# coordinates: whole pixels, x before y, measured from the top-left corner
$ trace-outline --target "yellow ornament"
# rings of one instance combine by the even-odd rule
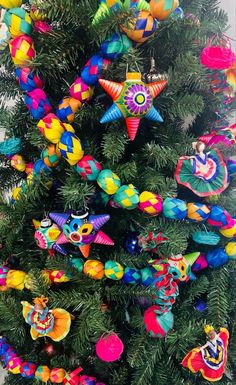
[[[52,143],[57,144],[60,140],[61,137],[65,130],[65,127],[62,122],[58,119],[56,115],[49,113],[49,114],[39,121],[37,126],[46,139]]]
[[[89,260],[85,262],[83,269],[84,274],[85,274],[92,278],[96,280],[99,280],[103,278],[104,274],[104,266],[102,263],[102,262],[95,260]]]
[[[12,197],[15,201],[19,201],[20,199],[20,193],[22,192],[22,188],[20,187],[16,187],[18,188],[13,189],[12,193]]]
[[[229,257],[231,259],[236,259],[236,242],[230,242],[226,245],[225,249],[226,253]]]
[[[47,13],[42,11],[41,9],[36,6],[33,5],[31,8],[30,12],[30,16],[33,21],[42,21],[46,19],[47,19]]]
[[[22,156],[17,154],[15,154],[11,159],[11,166],[17,170],[21,172],[24,172],[26,168],[26,163]]]
[[[14,270],[9,270],[6,281],[7,287],[8,287],[19,290],[23,290],[25,286],[25,281],[26,273],[22,271]]]
[[[8,9],[20,7],[22,4],[22,0],[0,0],[0,7],[2,7]]]
[[[71,166],[73,166],[81,160],[84,154],[84,152],[82,144],[78,137],[73,133],[69,131],[67,131],[63,133],[57,146],[57,148],[59,151],[62,157],[64,157]]]
[[[114,173],[111,170],[107,169],[103,169],[99,174],[97,180],[98,185],[108,194],[111,195],[115,194],[120,187],[121,183],[120,178]]]
[[[236,222],[234,219],[234,221],[230,227],[228,225],[227,228],[222,228],[219,230],[221,234],[227,238],[231,238],[235,237],[236,233]]]

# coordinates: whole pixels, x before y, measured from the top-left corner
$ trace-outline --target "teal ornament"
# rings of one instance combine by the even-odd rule
[[[99,174],[97,180],[97,182],[100,188],[104,190],[108,195],[112,195],[116,193],[120,186],[121,182],[119,177],[109,169],[103,169]]]
[[[187,217],[187,207],[186,203],[182,200],[175,198],[166,198],[163,203],[163,213],[164,217],[169,218],[167,219],[181,220]]]
[[[137,189],[131,184],[129,185],[124,185],[120,187],[113,197],[113,203],[120,208],[131,210],[136,208],[138,206],[139,202],[139,193]]]
[[[135,285],[140,283],[141,281],[141,274],[139,270],[135,268],[126,267],[124,272],[123,279],[122,279],[125,284],[131,284]]]
[[[106,277],[113,280],[119,280],[123,277],[124,271],[122,265],[117,262],[113,260],[107,260],[105,264],[105,268],[104,272]]]
[[[154,275],[156,271],[152,268],[151,267],[147,267],[142,269],[141,270],[141,284],[144,286],[151,286],[154,281],[155,280]]]
[[[119,33],[114,33],[110,38],[101,43],[101,49],[103,57],[108,58],[106,59],[114,60],[118,59],[123,55],[132,47],[132,43],[130,39],[125,35],[127,34]]]
[[[147,331],[151,337],[162,337],[162,338],[166,336],[170,329],[172,329],[174,324],[174,320],[173,315],[171,311],[169,311],[160,315],[159,313],[160,309],[158,305],[154,305],[147,309],[144,314],[144,323]]]
[[[5,155],[12,156],[21,151],[22,147],[22,142],[20,138],[16,138],[15,137],[7,139],[6,140],[0,143],[0,154]]]
[[[83,272],[84,261],[80,258],[73,258],[70,260],[70,264],[77,270],[81,273]]]
[[[203,231],[197,231],[192,234],[192,238],[196,243],[210,245],[216,245],[218,244],[220,240],[220,236],[217,234],[213,232]]]

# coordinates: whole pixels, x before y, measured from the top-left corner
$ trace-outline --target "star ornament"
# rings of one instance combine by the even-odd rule
[[[130,140],[134,140],[138,130],[141,118],[145,117],[150,120],[156,122],[163,122],[162,117],[153,105],[154,99],[159,95],[166,85],[168,81],[163,80],[152,83],[146,84],[141,80],[141,73],[127,73],[126,80],[122,83],[118,83],[102,79],[99,80],[100,84],[104,89],[113,99],[113,104],[101,119],[100,123],[107,123],[124,117],[126,124]]]

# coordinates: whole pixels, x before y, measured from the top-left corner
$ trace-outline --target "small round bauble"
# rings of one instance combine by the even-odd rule
[[[220,230],[219,230],[221,234],[227,238],[234,238],[236,235],[236,220],[234,219],[232,219],[227,226],[220,228]]]
[[[8,30],[8,28],[5,23],[1,22],[0,25],[0,51],[4,50],[8,45],[9,43],[10,38],[11,38],[10,34]]]
[[[32,69],[28,67],[23,67],[25,68],[16,68],[16,69],[15,73],[20,86],[23,91],[30,92],[37,88],[39,89],[44,87],[44,82],[41,77],[37,74]]]
[[[194,305],[195,310],[197,310],[199,312],[205,312],[207,309],[207,304],[203,299],[202,301],[201,299],[197,301]]]
[[[99,280],[103,278],[104,274],[104,266],[102,262],[95,260],[89,260],[85,262],[83,269],[84,274],[85,274],[92,278],[96,280]]]
[[[43,160],[40,159],[36,161],[34,165],[33,175],[35,175],[48,174],[48,175],[52,173],[52,170],[48,167],[46,165]]]
[[[12,37],[15,37],[23,35],[30,35],[32,31],[32,21],[28,13],[22,8],[12,8],[7,11],[4,16],[4,21],[8,27],[10,33]]]
[[[50,373],[50,381],[53,383],[62,383],[66,375],[66,371],[64,369],[60,368],[53,368]]]
[[[121,182],[119,177],[109,169],[103,169],[99,174],[97,180],[98,185],[109,195],[111,195],[115,194],[118,189],[119,189]]]
[[[88,86],[86,83],[85,84],[80,76],[79,78],[77,78],[70,88],[70,93],[71,97],[76,99],[82,104],[89,101],[92,98],[94,90],[93,87]]]
[[[20,371],[22,377],[30,379],[34,378],[35,370],[36,372],[37,367],[34,363],[28,362],[23,362],[21,366]]]
[[[123,341],[122,343],[121,339],[117,336],[118,335],[114,333],[106,336],[102,336],[99,340],[96,345],[96,353],[99,358],[103,361],[108,362],[113,362],[119,360],[124,349]]]
[[[126,267],[124,271],[124,274],[122,279],[125,284],[131,284],[135,285],[140,283],[141,281],[141,273],[139,269],[134,268]]]
[[[127,234],[124,240],[124,248],[128,253],[138,255],[142,252],[142,248],[139,244],[139,237],[138,239],[139,234],[138,232],[132,231]]]
[[[120,33],[121,34],[114,33],[111,37],[103,42],[102,43],[100,48],[101,48],[102,53],[103,57],[108,58],[106,59],[114,60],[118,59],[124,54],[132,47],[132,43],[128,37],[124,34]]]
[[[145,191],[141,193],[139,197],[139,206],[140,210],[146,213],[151,216],[155,216],[158,215],[162,212],[163,206],[163,201],[161,197],[154,193],[146,191]]]
[[[71,132],[67,131],[62,134],[62,135],[58,144],[57,148],[59,151],[62,157],[64,157],[71,166],[73,166],[80,160],[81,160],[84,154],[84,149],[82,144],[79,138],[74,134]]]
[[[84,375],[80,377],[79,380],[79,385],[97,385],[96,378],[94,377],[89,376],[85,375]],[[77,385],[77,383],[75,384]]]
[[[231,221],[232,223],[232,219],[230,215],[226,210],[219,206],[215,206],[217,205],[209,207],[211,211],[207,221],[210,225],[211,225],[215,227],[222,227],[227,226]]]
[[[17,171],[24,172],[26,168],[26,163],[22,156],[17,154],[15,155],[11,158],[11,166],[17,170]]]
[[[177,0],[173,0],[169,1],[165,0],[151,0],[150,3],[150,12],[152,16],[158,20],[163,21],[161,20],[166,20],[169,16],[179,5],[179,1]]]
[[[228,263],[229,259],[229,258],[224,249],[225,248],[216,248],[206,254],[206,259],[210,268],[217,268],[222,266],[227,263]]]
[[[236,242],[230,242],[225,246],[225,250],[227,254],[228,255],[230,260],[235,260],[236,258]]]
[[[102,167],[100,163],[90,155],[85,155],[77,164],[75,167],[76,170],[79,174],[84,180],[92,181],[96,181],[100,172],[102,169]]]
[[[151,286],[154,281],[155,280],[154,275],[156,271],[152,268],[151,267],[147,267],[140,270],[141,274],[141,284],[144,286]]]
[[[73,258],[70,260],[70,264],[77,270],[81,273],[83,272],[84,261],[80,258]]]
[[[181,220],[187,217],[187,207],[186,203],[182,200],[175,198],[166,198],[163,203],[163,216],[169,219]]]
[[[46,342],[43,346],[41,350],[42,354],[43,353],[48,357],[46,358],[50,357],[50,358],[55,356],[61,353],[61,346],[57,344],[57,345],[50,342]]]
[[[60,152],[58,151],[56,146],[53,144],[50,145],[42,151],[41,156],[41,158],[46,166],[52,168],[56,167],[59,163],[61,156]]]
[[[7,366],[7,368],[11,373],[16,374],[20,374],[20,369],[22,364],[22,360],[18,357],[11,357],[13,358],[9,360]]]
[[[158,23],[156,19],[152,17],[152,16],[149,12],[144,10],[141,10],[136,12],[134,17],[125,25],[120,25],[121,30],[126,33],[129,39],[137,43],[143,43],[153,36],[158,26]]]
[[[22,35],[10,40],[9,44],[10,52],[13,61],[16,66],[23,67],[28,67],[32,62],[35,56],[35,51],[34,44],[32,38],[27,35]]]
[[[7,9],[16,8],[21,6],[23,1],[21,0],[0,0],[0,7],[6,8]]]
[[[173,315],[171,311],[165,313],[160,315],[159,313],[160,309],[158,305],[154,305],[146,310],[144,314],[144,323],[147,331],[151,337],[165,337],[169,331],[173,328],[174,322]]]
[[[35,378],[40,381],[44,382],[48,382],[50,377],[50,370],[47,366],[41,365],[42,366],[38,366],[35,373]]]
[[[56,114],[61,121],[64,122],[72,123],[74,121],[75,117],[75,115],[79,109],[82,105],[80,101],[74,98],[70,97],[64,97],[59,103],[58,107],[56,111]]]
[[[4,266],[0,266],[0,286],[6,286],[6,281],[7,275],[10,269],[9,268]]]
[[[199,203],[188,203],[187,206],[187,219],[190,221],[197,222],[201,222],[207,220],[208,216],[209,218],[210,212],[211,211],[206,205]]]
[[[136,208],[138,206],[139,200],[139,194],[137,189],[131,184],[127,185],[124,185],[119,188],[113,197],[113,201],[115,205],[116,206],[120,208],[131,210]]]
[[[50,113],[42,119],[39,122],[37,126],[46,139],[52,143],[56,144],[60,141],[61,137],[65,130],[65,126],[63,124],[58,118],[57,116],[52,113]]]
[[[105,264],[105,276],[110,279],[115,280],[119,280],[123,277],[124,273],[124,269],[122,265],[117,262],[112,260],[107,260]]]

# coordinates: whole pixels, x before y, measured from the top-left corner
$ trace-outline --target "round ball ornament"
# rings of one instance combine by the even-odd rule
[[[23,1],[21,0],[0,0],[0,7],[6,8],[7,9],[16,8],[21,6]]]
[[[90,155],[85,155],[77,164],[75,167],[76,170],[79,174],[84,180],[92,181],[96,181],[100,172],[102,169],[102,167],[100,163]]]
[[[172,1],[166,0],[151,0],[150,3],[150,11],[151,15],[159,21],[162,21],[167,19],[170,15],[179,5],[179,1],[177,0],[170,0]]]
[[[99,358],[103,361],[108,362],[113,362],[119,360],[123,352],[124,348],[123,342],[121,340],[118,336],[118,335],[114,333],[106,336],[102,336],[99,340],[96,345],[96,353]]]
[[[101,50],[103,57],[108,58],[106,59],[114,60],[118,59],[124,54],[132,47],[132,43],[128,37],[124,34],[120,33],[121,34],[115,33],[111,36],[111,37],[103,42],[102,42],[101,46]]]
[[[59,119],[63,122],[65,122],[72,123],[74,120],[75,119],[75,115],[81,107],[82,105],[80,101],[74,98],[70,97],[64,97],[60,102],[56,111],[56,114]]]
[[[134,17],[126,24],[128,25],[120,25],[121,30],[126,33],[129,39],[135,42],[140,44],[143,43],[153,36],[158,26],[158,23],[156,19],[152,17],[152,16],[149,12],[144,10],[141,10],[136,12]]]
[[[40,381],[44,382],[48,382],[50,377],[50,370],[47,366],[41,365],[37,367],[35,374],[35,378]]]
[[[37,367],[34,363],[28,362],[23,362],[20,369],[21,376],[28,379],[33,379],[36,371]]]
[[[49,113],[49,114],[39,121],[38,125],[36,126],[38,127],[40,131],[48,141],[55,144],[59,142],[61,137],[65,130],[65,126],[63,124],[58,118],[57,116],[52,113]]]
[[[10,53],[13,61],[16,66],[22,67],[26,67],[30,65],[35,56],[35,50],[33,41],[31,37],[27,35],[22,35],[10,40],[9,45]]]
[[[137,189],[131,184],[127,185],[124,185],[119,188],[113,197],[113,202],[116,207],[122,208],[130,210],[134,209],[138,206],[139,200],[139,194]]]
[[[124,242],[124,248],[128,253],[138,255],[142,252],[142,248],[139,244],[139,237],[138,239],[139,233],[137,232],[132,231],[125,237]]]
[[[13,357],[8,361],[7,366],[7,368],[11,373],[16,374],[20,374],[20,369],[22,364],[22,360],[18,357]]]
[[[97,180],[97,182],[101,189],[103,189],[108,195],[112,195],[115,194],[120,187],[121,182],[119,177],[109,169],[103,169],[99,174]]]
[[[154,305],[146,310],[144,314],[144,323],[147,331],[151,337],[165,337],[169,331],[173,328],[174,322],[173,315],[171,311],[169,311],[160,315],[160,309],[158,305]]]
[[[74,133],[67,131],[62,134],[62,135],[58,144],[57,150],[58,149],[62,157],[64,157],[71,166],[74,166],[78,161],[82,159],[84,152],[83,146],[80,140]]]
[[[93,95],[94,89],[85,83],[83,81],[81,77],[77,78],[70,88],[70,93],[71,97],[76,99],[82,104],[89,101],[92,97]]]
[[[41,158],[46,166],[52,168],[56,167],[59,163],[61,156],[60,152],[58,151],[56,146],[52,144],[47,147],[47,148],[43,150],[41,154]]]
[[[28,93],[25,97],[25,103],[32,116],[35,120],[38,120],[42,118],[49,113],[52,109],[51,105],[44,90],[40,89],[34,89],[33,91],[29,92]]]
[[[107,69],[107,68],[110,63],[110,61],[104,58],[100,55],[93,55],[85,65],[81,73],[81,77],[84,83],[90,86],[96,86],[98,82],[98,80],[101,76],[102,72]]]
[[[53,383],[62,383],[66,375],[66,371],[63,369],[59,368],[55,368],[51,370],[50,375],[50,381]]]
[[[124,274],[122,280],[125,284],[131,284],[135,285],[140,283],[141,281],[141,274],[140,270],[139,270],[135,268],[126,267],[124,271]]]
[[[207,206],[200,203],[188,203],[187,206],[187,218],[189,221],[198,222],[206,221],[209,216],[211,211]]]
[[[187,207],[186,203],[182,200],[175,198],[166,198],[163,203],[163,216],[169,219],[181,220],[187,217]]]
[[[10,34],[8,30],[8,28],[5,23],[1,22],[0,25],[0,51],[4,50],[8,45],[9,43],[10,38],[11,38]]]
[[[226,254],[228,255],[230,260],[235,260],[236,258],[236,242],[229,242],[225,247]]]
[[[25,68],[16,68],[16,76],[20,86],[22,90],[26,92],[30,92],[37,88],[38,89],[40,89],[44,87],[44,82],[41,77],[37,74],[32,69],[28,67],[23,67]]]
[[[146,191],[145,191],[141,193],[139,197],[139,206],[140,210],[147,214],[151,216],[155,216],[159,215],[162,211],[163,207],[163,202],[161,197],[154,193]]]
[[[32,31],[32,22],[30,17],[28,13],[22,8],[12,8],[5,13],[4,17],[4,21],[8,27],[10,33],[12,37],[15,37],[23,35],[30,35]]]
[[[197,310],[199,312],[205,312],[207,309],[207,303],[203,300],[199,299],[194,305],[195,310]]]
[[[85,262],[83,269],[84,274],[85,274],[92,278],[96,280],[99,280],[103,278],[104,274],[104,266],[102,262],[95,260],[89,260]]]
[[[110,279],[115,280],[119,280],[123,277],[124,273],[124,269],[122,265],[117,262],[112,260],[108,260],[105,264],[105,276]]]

